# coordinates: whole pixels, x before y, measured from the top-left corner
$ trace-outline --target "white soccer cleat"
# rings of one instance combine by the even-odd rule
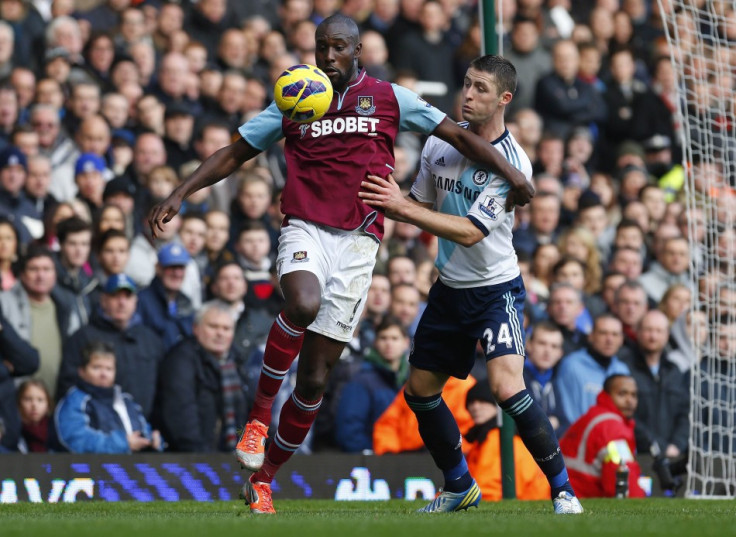
[[[553,499],[553,502],[555,514],[582,514],[584,510],[578,498],[565,491],[561,491],[557,497]]]

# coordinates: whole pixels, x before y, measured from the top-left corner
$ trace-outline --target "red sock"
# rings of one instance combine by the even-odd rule
[[[284,405],[281,411],[277,433],[268,448],[264,463],[261,469],[253,475],[253,481],[271,483],[277,471],[293,454],[301,445],[315,420],[322,401],[321,397],[315,401],[306,401],[294,392]]]
[[[263,363],[255,396],[254,406],[250,413],[249,420],[257,420],[268,426],[271,421],[271,408],[275,397],[278,392],[283,380],[291,365],[301,348],[304,335],[304,328],[299,327],[289,321],[282,312],[277,317],[270,330],[267,341]]]

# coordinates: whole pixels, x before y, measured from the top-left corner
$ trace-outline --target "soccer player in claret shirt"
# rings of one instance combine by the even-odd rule
[[[451,144],[468,157],[507,179],[518,203],[526,204],[535,190],[519,172],[481,138],[458,125],[409,90],[368,76],[358,65],[362,47],[356,22],[338,13],[322,21],[316,31],[316,64],[330,78],[335,93],[327,115],[307,125],[285,120],[274,104],[239,128],[240,139],[213,154],[165,200],[153,208],[148,219],[154,236],[179,210],[185,197],[230,175],[245,162],[284,137],[288,173],[281,208],[284,214],[277,258],[277,271],[286,304],[270,330],[253,409],[235,452],[242,466],[254,472],[243,488],[243,495],[253,513],[274,513],[270,485],[277,471],[300,446],[316,417],[329,374],[359,322],[383,230],[383,215],[357,197],[366,175],[388,176],[394,165],[393,144],[400,129],[435,135]],[[275,437],[264,453],[273,400],[289,367],[298,353],[300,357],[295,390],[282,409]]]
[[[442,399],[442,390],[449,377],[466,378],[473,366],[476,346],[479,340],[485,353],[491,389],[500,406],[515,420],[519,435],[550,483],[555,513],[576,514],[583,510],[570,484],[565,464],[553,428],[541,407],[534,401],[523,380],[524,353],[523,310],[526,293],[512,242],[514,201],[507,182],[482,163],[469,161],[443,140],[435,136],[429,138],[422,152],[419,173],[409,195],[405,199],[392,177],[370,176],[359,196],[370,205],[384,210],[386,215],[396,220],[412,223],[438,236],[439,250],[436,264],[441,274],[429,292],[427,306],[418,325],[410,358],[411,369],[404,393],[408,405],[416,415],[421,436],[445,478],[445,485],[441,494],[420,511],[429,512],[446,512],[466,509],[480,500],[480,491],[468,468],[462,452],[461,436],[456,422]],[[516,70],[509,61],[499,56],[487,55],[472,61],[464,80],[462,113],[465,120],[461,127],[482,136],[487,144],[523,172],[527,181],[531,182],[532,165],[524,151],[505,126],[504,113],[516,88]]]

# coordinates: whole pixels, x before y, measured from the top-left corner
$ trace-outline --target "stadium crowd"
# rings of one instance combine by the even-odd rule
[[[59,451],[125,453],[148,449],[178,451],[232,451],[251,403],[269,327],[283,304],[273,264],[280,222],[279,195],[285,176],[283,151],[278,144],[225,180],[194,195],[155,240],[145,220],[151,205],[165,198],[201,161],[229,143],[239,125],[268,106],[275,79],[290,65],[314,62],[314,30],[320,20],[339,10],[358,21],[363,32],[361,64],[371,75],[412,88],[459,122],[458,96],[469,61],[480,54],[481,33],[474,0],[240,0],[75,2],[67,0],[0,0],[0,451]],[[655,443],[670,460],[682,460],[688,448],[689,369],[714,340],[725,369],[736,356],[736,287],[727,267],[705,263],[708,250],[726,258],[736,242],[734,223],[734,170],[694,160],[697,196],[713,198],[713,214],[685,213],[677,96],[670,54],[689,55],[689,49],[669,50],[656,2],[641,0],[501,0],[499,23],[504,55],[514,63],[520,81],[506,123],[533,161],[537,195],[527,207],[517,207],[514,243],[526,288],[527,384],[552,419],[559,437],[594,405],[608,375],[631,374],[638,384],[637,448],[646,452]],[[360,327],[335,370],[318,421],[301,452],[330,449],[385,452],[417,449],[416,432],[399,417],[411,338],[435,275],[436,239],[410,224],[389,222]],[[470,443],[482,442],[495,424],[473,409],[488,396],[466,397],[476,380],[485,382],[481,360],[471,380],[457,382],[453,408]],[[734,73],[713,70],[690,61],[703,109],[692,117],[713,116],[724,100],[734,101]],[[409,190],[424,139],[401,133],[396,146],[396,181]],[[695,295],[714,302],[722,320],[717,337],[708,340],[705,314],[689,309]],[[721,122],[722,132],[701,131],[719,141],[722,152],[734,152],[733,125]],[[700,30],[736,41],[733,26]],[[694,19],[682,12],[681,25],[692,27]],[[736,47],[726,65],[736,65]],[[691,269],[699,284],[691,287]]]

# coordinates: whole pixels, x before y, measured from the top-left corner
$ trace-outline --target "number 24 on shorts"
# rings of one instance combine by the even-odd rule
[[[494,334],[490,328],[486,328],[483,334],[483,338],[486,343],[486,354],[489,354],[495,351],[497,344],[505,344],[507,348],[512,348],[513,341],[508,323],[502,323],[499,328],[496,340],[496,344],[493,344]]]

